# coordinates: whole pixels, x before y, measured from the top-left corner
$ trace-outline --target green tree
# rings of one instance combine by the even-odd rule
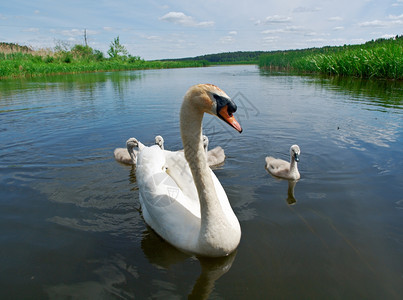
[[[113,42],[111,42],[109,50],[107,52],[111,59],[112,58],[126,58],[128,54],[128,52],[125,47],[121,44],[120,45],[119,37],[119,36],[115,38]]]

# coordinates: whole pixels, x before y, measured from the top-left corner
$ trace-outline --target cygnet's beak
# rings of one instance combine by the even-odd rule
[[[241,126],[232,114],[233,113],[228,112],[228,105],[224,105],[218,112],[218,116],[234,128],[240,133],[242,132],[242,130]]]
[[[296,162],[299,162],[299,154],[298,153],[294,153],[294,158]]]

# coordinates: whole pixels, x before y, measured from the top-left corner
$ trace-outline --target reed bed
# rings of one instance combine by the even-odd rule
[[[8,60],[0,61],[0,78],[25,77],[34,77],[48,75],[73,73],[90,72],[109,71],[130,70],[151,69],[174,68],[197,67],[205,66],[204,62],[193,62],[157,61],[149,61],[127,62],[116,60],[111,60],[87,62],[72,62],[68,63],[60,62],[53,62],[47,63],[43,61],[20,59],[18,60]]]
[[[350,76],[365,78],[382,78],[403,80],[403,36],[387,40],[383,39],[372,41],[362,45],[317,48],[302,50],[295,50],[279,52],[260,56],[259,66],[268,69],[282,69],[331,75]]]
[[[88,47],[78,45],[74,46],[71,50],[55,51],[44,49],[34,51],[29,48],[12,44],[12,48],[0,44],[0,78],[27,77],[34,77],[47,75],[60,74],[90,72],[127,70],[150,69],[172,68],[199,67],[205,66],[209,63],[205,61],[144,61],[139,57],[127,55],[127,56],[115,58],[105,58],[101,52]]]

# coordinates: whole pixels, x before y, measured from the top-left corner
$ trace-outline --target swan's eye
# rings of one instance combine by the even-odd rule
[[[229,116],[232,116],[233,113],[236,112],[237,108],[236,104],[229,98],[215,94],[213,94],[214,99],[216,100],[217,106],[217,112],[223,107],[227,105],[228,107],[227,111]]]

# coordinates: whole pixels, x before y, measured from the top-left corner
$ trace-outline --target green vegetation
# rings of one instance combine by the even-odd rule
[[[235,52],[229,52],[213,54],[204,55],[200,56],[177,59],[174,59],[174,61],[205,61],[208,63],[217,65],[224,64],[257,64],[261,55],[268,52],[260,51],[239,51]]]
[[[51,74],[57,74],[104,71],[196,67],[225,64],[258,64],[261,69],[280,70],[358,77],[363,78],[374,78],[403,79],[403,36],[397,36],[390,39],[380,39],[360,45],[346,45],[338,47],[327,47],[296,50],[263,52],[263,51],[243,51],[211,54],[189,58],[153,61],[145,61],[139,57],[130,55],[124,46],[120,42],[119,37],[115,38],[111,43],[107,53],[109,57],[104,57],[103,53],[86,45],[77,45],[70,47],[62,42],[58,43],[54,50],[44,49],[35,51],[27,47],[14,44],[0,43],[0,78],[15,77],[30,77]]]
[[[207,65],[207,61],[145,61],[137,56],[131,56],[123,45],[120,43],[118,36],[111,44],[108,52],[109,58],[105,58],[103,53],[88,46],[76,45],[71,47],[60,41],[53,51],[44,49],[37,51],[32,50],[28,47],[5,43],[0,43],[0,78],[21,77],[30,77],[59,74],[89,72],[146,69],[179,68],[190,67],[202,67]]]
[[[361,45],[352,45],[348,46],[315,48],[301,50],[279,51],[269,53],[261,55],[259,62],[259,66],[264,69],[279,70],[298,71],[331,75],[353,76],[363,78],[372,78],[403,79],[403,36],[397,37],[390,39],[379,39],[375,41],[371,41]]]

